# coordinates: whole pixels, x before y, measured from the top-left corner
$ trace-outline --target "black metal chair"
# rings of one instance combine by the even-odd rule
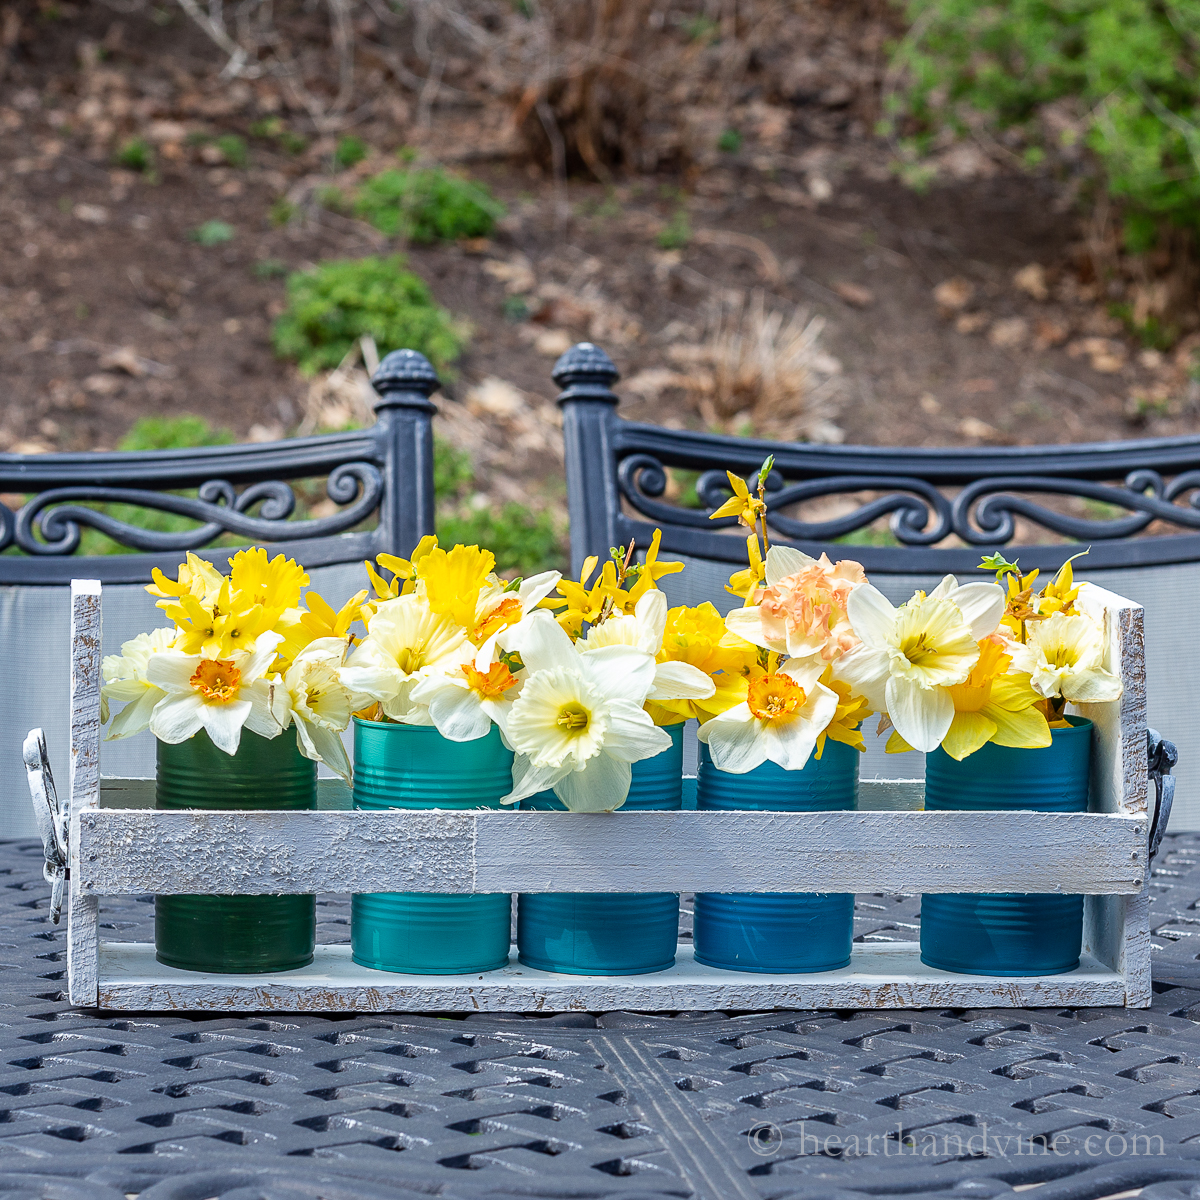
[[[7,679],[0,691],[0,839],[34,835],[20,748],[24,730],[39,725],[47,732],[52,760],[66,762],[69,584],[72,578],[97,578],[104,583],[104,644],[110,654],[125,640],[153,627],[159,615],[143,589],[155,566],[173,574],[189,549],[225,558],[230,552],[211,545],[224,534],[292,556],[308,569],[312,585],[332,603],[340,603],[365,583],[361,562],[383,551],[406,556],[421,537],[434,531],[432,395],[440,383],[428,360],[411,350],[389,353],[374,376],[376,424],[364,430],[270,443],[155,452],[0,455],[0,492],[28,496],[18,512],[0,505],[0,619]],[[153,775],[152,741],[138,738],[104,745],[104,774]],[[182,515],[202,523],[186,532],[155,532],[119,519],[94,505],[118,504]],[[322,478],[338,511],[315,519],[291,519],[297,505],[291,482]],[[85,556],[76,553],[86,526],[140,553]],[[195,489],[195,497],[172,493]]]
[[[684,574],[665,577],[663,585],[672,604],[712,601],[724,612],[735,602],[723,589],[730,572],[745,563],[744,539],[735,534],[736,518],[711,521],[707,515],[729,495],[726,468],[749,478],[772,453],[775,465],[768,482],[768,522],[775,538],[811,554],[860,560],[879,588],[896,603],[952,572],[966,578],[976,571],[982,554],[999,548],[1026,568],[1056,569],[1069,556],[1090,545],[1088,557],[1075,564],[1078,574],[1144,605],[1150,723],[1179,746],[1181,766],[1172,828],[1200,829],[1200,735],[1193,717],[1200,699],[1200,436],[1072,445],[959,449],[783,444],[633,423],[618,417],[617,370],[604,350],[583,342],[564,354],[553,370],[562,409],[574,572],[592,553],[605,559],[610,548],[634,540],[644,549],[656,527],[663,529],[662,554],[688,563]],[[916,778],[921,772],[915,755],[883,757],[881,745],[869,746],[864,773]],[[704,508],[686,508],[667,500],[670,468],[700,473],[695,489]],[[852,511],[816,521],[788,513],[795,505],[825,497],[847,497]],[[889,516],[892,545],[848,544],[841,540]],[[1020,527],[1072,539],[1051,544],[1013,544]],[[1048,495],[1095,505],[1094,516],[1037,502]]]

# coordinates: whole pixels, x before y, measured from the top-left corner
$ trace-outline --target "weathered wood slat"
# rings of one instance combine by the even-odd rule
[[[78,878],[78,819],[81,814],[94,811],[99,799],[100,700],[102,651],[101,586],[97,580],[72,580],[71,588],[70,765],[69,771],[68,854],[72,878]],[[96,1004],[99,911],[97,897],[69,884],[67,902],[67,971],[69,998],[74,1005]]]
[[[195,812],[95,809],[80,815],[81,847],[77,885],[84,894],[189,893],[256,894],[358,891],[518,892],[523,891],[1022,891],[1096,894],[1141,892],[1145,871],[1146,818],[1092,814],[925,812],[640,812],[605,814],[466,812]]]
[[[951,974],[923,966],[915,943],[855,945],[851,965],[839,971],[798,975],[753,975],[710,968],[694,963],[689,944],[680,944],[676,967],[654,974],[613,978],[554,975],[523,966],[513,958],[507,968],[477,976],[409,976],[366,969],[351,962],[349,945],[319,946],[312,966],[276,975],[228,976],[179,971],[159,965],[149,944],[107,943],[101,949],[100,1007],[128,1011],[158,1010],[404,1012],[473,1011],[528,1012],[632,1010],[637,1011],[916,1008],[966,1007],[971,1008],[1115,1005],[1124,1003],[1125,985],[1120,975],[1087,956],[1071,974],[1024,978],[995,978]]]

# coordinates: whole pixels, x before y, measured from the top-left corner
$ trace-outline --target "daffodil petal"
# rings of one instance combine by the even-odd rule
[[[980,711],[994,723],[996,729],[991,739],[998,745],[1021,748],[1043,748],[1052,744],[1052,736],[1045,716],[1036,708],[1027,708],[1017,711],[1011,711],[994,704],[988,704]]]
[[[549,789],[571,770],[570,766],[548,767],[535,767],[527,755],[517,754],[512,765],[512,790],[499,801],[504,804],[512,804],[536,794]]]
[[[547,610],[537,610],[531,614],[527,623],[523,622],[524,628],[517,648],[527,669],[532,672],[557,668],[578,669],[578,654],[570,638],[562,629]]]
[[[223,705],[201,704],[199,714],[203,725],[214,745],[219,749],[230,755],[235,754],[239,746],[242,729],[253,708],[250,700],[236,700]]]
[[[156,738],[168,744],[178,744],[188,739],[202,728],[201,710],[205,707],[199,696],[189,689],[188,694],[168,694],[155,705],[149,724],[150,729]]]
[[[929,752],[939,745],[949,728],[954,716],[954,705],[946,689],[939,687],[923,688],[914,682],[897,677],[890,677],[885,688],[886,712],[901,735],[914,749]]]
[[[847,600],[847,616],[855,633],[869,649],[884,649],[888,644],[888,638],[895,626],[897,609],[871,584],[859,584],[850,594]]]
[[[610,812],[620,807],[627,797],[631,781],[631,765],[606,753],[600,753],[588,761],[584,768],[565,775],[554,786],[554,791],[571,812]]]
[[[808,555],[791,547],[775,545],[768,550],[765,562],[765,578],[768,585],[775,585],[782,579],[803,570],[817,561]]]
[[[655,756],[671,746],[671,737],[654,725],[649,715],[641,708],[628,701],[614,700],[609,703],[608,710],[609,729],[604,745],[604,752],[631,763]]]
[[[1004,612],[1005,602],[1004,591],[994,583],[977,582],[963,585],[952,592],[949,598],[958,606],[971,630],[971,637],[977,641],[993,633],[999,624]]]
[[[784,649],[784,643],[778,639],[769,639],[763,628],[760,605],[732,609],[725,617],[726,629],[751,644],[780,652]]]
[[[847,685],[855,692],[865,697],[874,711],[886,710],[885,686],[889,673],[889,657],[885,650],[872,648],[863,644],[840,657],[833,666],[834,677]]]
[[[997,730],[997,725],[981,712],[956,712],[949,729],[941,744],[944,751],[958,762],[980,748],[990,740]]]
[[[653,657],[633,647],[618,645],[603,647],[577,655],[572,649],[573,663],[567,665],[577,671],[582,669],[585,676],[602,696],[631,701],[641,705],[654,687],[656,664]],[[565,633],[555,624],[555,628],[569,642]]]
[[[697,736],[708,745],[713,764],[720,770],[734,774],[745,774],[767,761],[768,747],[760,735],[759,725],[745,702],[713,718],[702,726]]]
[[[716,690],[711,676],[694,666],[682,662],[672,661],[657,664],[654,674],[654,686],[648,697],[649,700],[702,699],[712,698]]]

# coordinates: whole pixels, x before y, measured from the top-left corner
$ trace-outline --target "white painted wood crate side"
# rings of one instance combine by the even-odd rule
[[[669,891],[694,892],[900,892],[1021,891],[1079,893],[1123,893],[1142,889],[1145,817],[1088,813],[988,812],[641,812],[597,814],[477,811],[303,812],[94,810],[79,815],[80,865],[75,884],[86,894],[260,894],[393,891],[472,893]]]
[[[1078,711],[1092,720],[1096,729],[1093,751],[1091,808],[1095,811],[1149,816],[1145,658],[1143,608],[1106,590],[1093,587],[1088,602],[1089,612],[1102,605],[1106,632],[1106,668],[1121,678],[1124,690],[1118,704],[1077,705]],[[1140,894],[1099,896],[1085,901],[1084,949],[1122,974],[1126,982],[1126,1006],[1147,1008],[1151,1001],[1151,950],[1149,928],[1149,858]]]
[[[71,877],[67,902],[67,974],[70,1003],[87,1006],[96,1005],[98,990],[98,899],[75,884],[80,877],[79,850],[80,846],[79,819],[82,813],[96,809],[99,801],[100,698],[101,676],[101,584],[94,580],[73,580],[71,586],[71,637],[72,641],[70,695],[69,851]]]

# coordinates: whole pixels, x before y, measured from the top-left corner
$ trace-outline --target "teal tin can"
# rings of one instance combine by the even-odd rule
[[[853,932],[853,894],[761,893],[733,894],[696,894],[693,931],[695,961],[718,968],[759,973],[803,973],[838,969],[849,964]],[[788,771],[769,761],[742,775],[716,769],[707,746],[701,743],[696,806],[701,810],[786,811],[830,811],[855,809],[857,801],[859,752],[852,747],[827,738],[821,759],[811,756],[802,771]]]
[[[1078,967],[1082,942],[1083,896],[1073,895],[1005,893],[923,894],[921,909],[921,961],[931,967],[957,973],[1003,976],[1060,974]],[[988,743],[959,763],[939,748],[926,755],[925,810],[1081,812],[1087,809],[1093,724],[1085,718],[1069,717],[1070,728],[1052,730],[1052,746],[1034,749],[1009,748]]]
[[[452,895],[431,893],[354,894],[351,913],[352,958],[368,968],[411,974],[467,974],[497,969],[508,964],[511,932],[511,897],[507,894]],[[474,741],[457,742],[444,738],[435,727],[368,721],[355,718],[355,768],[353,797],[356,810],[500,808],[499,799],[511,790],[513,753],[504,747],[498,727],[492,726],[487,735]]]
[[[518,896],[518,951],[521,962],[534,968],[564,974],[611,975],[643,974],[666,969],[673,965],[678,941],[679,903],[678,893],[545,893]],[[613,817],[618,820],[621,812],[678,810],[682,803],[682,723],[664,727],[673,743],[657,756],[632,764],[630,790],[624,805]],[[523,809],[566,810],[554,792],[543,792],[521,803]]]
[[[306,966],[313,960],[315,939],[315,898],[310,895],[160,895],[155,898],[155,955],[162,964],[185,970],[238,974],[286,971]],[[290,728],[271,740],[243,728],[237,752],[232,756],[217,748],[203,729],[182,744],[157,743],[156,807],[160,809],[228,809],[290,811],[316,808],[316,763],[300,754],[295,728]]]

